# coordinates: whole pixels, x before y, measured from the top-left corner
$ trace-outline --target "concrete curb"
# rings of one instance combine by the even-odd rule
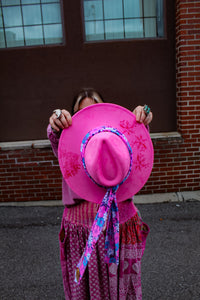
[[[193,201],[200,201],[200,190],[198,191],[187,191],[183,192],[167,193],[140,195],[135,196],[134,201],[135,204],[141,204],[160,203],[178,202]]]
[[[190,191],[171,193],[152,194],[142,195],[138,195],[134,197],[134,203],[137,204],[145,204],[162,203],[177,202],[196,201],[200,201],[200,190],[196,191]],[[61,206],[63,205],[61,200],[48,200],[46,201],[36,201],[16,202],[4,202],[0,203],[0,207],[3,206],[14,206],[18,207],[23,206],[21,207],[36,206]]]
[[[0,203],[0,207],[5,206],[20,207],[20,206],[24,207],[39,206],[49,207],[52,206],[63,206],[63,205],[61,200],[48,200],[44,201],[32,201],[16,202],[4,202]]]

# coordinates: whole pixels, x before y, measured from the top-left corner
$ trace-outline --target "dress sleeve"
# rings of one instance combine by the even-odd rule
[[[60,133],[57,133],[53,132],[52,127],[51,129],[50,123],[47,128],[47,136],[50,141],[53,152],[56,157],[58,157],[58,147],[60,135]]]

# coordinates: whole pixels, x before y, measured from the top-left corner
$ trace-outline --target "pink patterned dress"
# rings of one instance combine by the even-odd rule
[[[140,218],[131,200],[128,200],[123,202],[119,203],[119,218],[120,222],[119,231],[120,238],[119,255],[119,263],[118,267],[115,263],[105,263],[105,230],[101,233],[93,251],[85,272],[79,284],[75,283],[74,276],[77,265],[84,251],[90,232],[92,226],[99,207],[98,205],[90,202],[84,201],[78,205],[67,208],[65,206],[60,233],[60,243],[61,263],[65,296],[67,300],[89,300],[87,299],[96,300],[137,300],[142,299],[141,282],[141,260],[144,252],[146,239],[149,231],[148,227]]]

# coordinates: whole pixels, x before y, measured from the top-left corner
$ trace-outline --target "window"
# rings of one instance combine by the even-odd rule
[[[63,38],[62,27],[60,1],[58,0],[0,0],[0,48],[15,47],[27,46],[36,45],[59,44],[63,43]]]
[[[164,36],[163,4],[163,0],[88,0],[83,0],[85,35],[85,41],[92,41],[105,40],[124,39],[147,38],[159,38]]]

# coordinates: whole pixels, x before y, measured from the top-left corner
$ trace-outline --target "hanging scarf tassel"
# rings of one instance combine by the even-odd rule
[[[118,264],[119,262],[119,215],[116,198],[116,193],[118,186],[115,187],[108,189],[103,199],[98,211],[91,229],[87,243],[83,254],[76,268],[75,275],[75,282],[80,283],[94,248],[104,227],[105,223],[108,219],[107,229],[105,243],[105,251],[106,249],[105,262],[110,263],[114,262]]]
[[[119,264],[119,213],[116,198],[116,190],[115,192],[111,191],[111,193],[110,197],[112,197],[112,201],[111,208],[109,213],[109,217],[107,227],[107,229],[105,241],[105,252],[106,250],[105,258],[105,262],[108,263],[114,263]]]

